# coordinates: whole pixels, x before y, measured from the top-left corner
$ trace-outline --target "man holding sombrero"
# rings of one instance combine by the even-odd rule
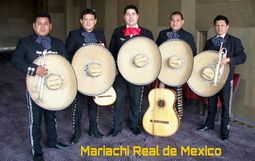
[[[222,43],[223,47],[227,49],[227,54],[225,58],[223,57],[220,62],[221,66],[228,64],[230,65],[230,71],[226,83],[220,91],[214,95],[208,98],[208,102],[209,106],[208,109],[208,113],[205,124],[196,130],[200,131],[206,131],[214,128],[215,117],[217,112],[217,101],[219,96],[222,104],[222,109],[220,129],[220,135],[222,140],[228,139],[229,135],[229,124],[230,120],[229,115],[232,98],[231,99],[232,94],[233,84],[233,76],[236,65],[244,63],[246,60],[246,55],[240,39],[237,38],[227,33],[229,28],[229,22],[228,18],[222,15],[217,15],[214,20],[214,28],[217,35],[209,39],[206,43],[204,50],[214,50],[219,51]]]
[[[96,14],[94,9],[86,9],[81,12],[80,22],[82,26],[81,28],[76,30],[70,31],[66,42],[66,46],[67,52],[69,56],[69,59],[72,59],[75,53],[84,45],[94,43],[98,43],[104,46],[105,46],[105,37],[103,32],[95,29],[94,28],[96,24],[97,20]],[[73,133],[70,143],[75,144],[80,140],[81,136],[81,129],[82,109],[84,108],[85,100],[85,96],[83,93],[77,92],[76,98],[75,99],[72,105],[72,126],[73,128],[72,133]],[[97,138],[101,138],[104,136],[100,132],[97,127],[98,107],[93,100],[93,97],[89,96],[87,97],[88,107],[89,125],[89,129],[88,134]],[[78,85],[80,88],[80,85],[78,81]],[[84,53],[82,57],[85,57]],[[85,86],[90,86],[86,84]]]
[[[126,95],[129,91],[130,105],[130,112],[129,114],[131,122],[130,129],[134,135],[140,135],[140,117],[141,111],[140,111],[142,99],[143,90],[143,86],[133,84],[124,79],[122,75],[119,72],[115,80],[114,84],[114,88],[117,94],[117,99],[114,105],[112,112],[112,120],[113,122],[112,129],[109,134],[109,136],[113,137],[117,135],[122,129],[123,116],[123,112]],[[133,5],[128,5],[124,10],[124,18],[126,25],[116,28],[113,33],[109,47],[109,49],[117,62],[118,53],[123,44],[127,41],[135,37],[142,36],[149,38],[153,40],[152,32],[142,27],[138,26],[139,15],[137,7]]]
[[[194,57],[196,54],[196,48],[193,36],[189,32],[185,31],[182,27],[184,23],[184,19],[182,13],[178,11],[172,12],[169,18],[169,22],[170,28],[162,30],[159,34],[159,35],[156,41],[157,45],[159,46],[165,42],[171,40],[182,40],[187,43],[190,47],[193,55]],[[166,71],[167,76],[170,82],[168,84],[174,89],[177,94],[177,108],[180,119],[183,115],[183,97],[182,86],[176,84],[182,84],[186,82],[181,83],[181,82],[187,78],[184,73],[188,73],[186,75],[190,76],[190,71],[192,71],[192,65],[193,61],[191,60],[194,58],[190,57],[192,58],[186,58],[190,60],[188,60],[184,63],[182,64],[187,64],[187,62],[191,62],[190,66],[183,67],[181,68],[171,67],[173,65],[169,65],[171,69],[174,69],[169,72],[170,71]],[[178,52],[175,50],[170,50],[169,48],[167,58],[172,56],[171,55],[170,53],[175,54]],[[178,48],[182,48],[183,51],[179,53],[182,54],[189,51],[185,50],[187,49],[180,46],[177,47],[177,44],[173,45]],[[160,80],[164,79],[162,75],[164,71],[164,66],[162,66],[162,71],[159,76]],[[171,82],[175,80],[173,79],[179,79],[180,83],[173,83]],[[174,74],[173,71],[177,71],[182,74],[181,75],[175,72],[177,75]],[[187,69],[186,71],[185,68],[190,68],[191,70]],[[178,57],[183,57],[179,55]],[[162,51],[161,49],[161,53],[163,54]],[[168,74],[171,73],[173,74]]]
[[[25,74],[32,76],[41,78],[48,75],[49,70],[43,66],[45,65],[38,65],[34,63],[34,60],[38,59],[39,56],[44,55],[41,53],[49,52],[47,51],[55,52],[61,55],[66,56],[66,52],[64,44],[60,39],[50,36],[49,34],[52,28],[51,16],[47,13],[40,13],[35,16],[33,22],[33,26],[34,34],[21,39],[18,44],[13,54],[11,61],[17,68]],[[41,129],[42,117],[44,114],[47,138],[46,146],[51,148],[62,149],[66,148],[68,145],[57,142],[56,125],[56,120],[55,111],[47,110],[38,105],[31,95],[27,89],[26,93],[27,99],[27,104],[29,119],[29,128],[30,140],[32,148],[33,160],[36,161],[44,161],[42,148],[40,144],[42,136],[41,135]]]

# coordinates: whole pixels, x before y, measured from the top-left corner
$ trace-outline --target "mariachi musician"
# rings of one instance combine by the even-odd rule
[[[237,38],[227,33],[229,28],[229,22],[228,18],[222,15],[217,15],[214,20],[214,28],[217,35],[209,39],[206,43],[204,50],[214,50],[219,51],[222,43],[223,43],[223,47],[227,49],[227,53],[226,57],[221,59],[221,64],[222,66],[227,63],[230,65],[230,71],[226,83],[220,91],[214,95],[208,98],[209,105],[208,110],[208,114],[204,125],[197,129],[199,131],[206,131],[214,128],[215,117],[217,112],[217,101],[219,95],[222,105],[222,109],[220,129],[220,135],[222,140],[229,139],[229,124],[230,120],[229,115],[232,98],[231,99],[233,88],[233,76],[236,65],[244,63],[246,60],[246,55],[240,39]]]
[[[95,29],[94,28],[97,22],[97,19],[96,14],[94,9],[86,9],[82,11],[80,18],[81,28],[76,30],[70,31],[66,42],[66,47],[69,59],[71,60],[76,52],[79,48],[86,44],[93,43],[98,43],[104,46],[106,45],[105,42],[105,37],[103,32]],[[71,143],[74,144],[78,142],[80,140],[81,136],[81,128],[82,110],[84,107],[84,101],[85,95],[77,91],[77,95],[73,103],[72,108],[72,128],[73,126],[72,134]],[[97,138],[102,138],[103,136],[98,129],[97,124],[98,111],[98,107],[93,100],[93,97],[89,96],[87,97],[88,107],[89,125],[89,129],[88,134]]]
[[[114,84],[114,88],[117,94],[117,98],[114,104],[112,111],[112,119],[113,123],[112,125],[112,129],[109,134],[109,136],[113,137],[117,135],[122,129],[123,116],[125,100],[126,95],[129,91],[130,103],[130,107],[131,109],[129,114],[131,122],[130,129],[134,135],[140,135],[140,124],[141,104],[143,92],[143,86],[135,85],[126,81],[120,73],[118,73],[115,80]],[[142,27],[138,26],[139,15],[137,7],[133,5],[127,5],[124,10],[124,18],[126,25],[118,27],[114,31],[110,42],[109,49],[113,55],[114,58],[117,62],[118,53],[122,45],[128,40],[134,37],[138,36],[142,36],[147,37],[153,40],[152,32]]]
[[[178,11],[176,11],[170,14],[169,22],[170,28],[168,29],[163,30],[160,32],[158,37],[156,41],[157,45],[159,46],[163,43],[168,40],[176,39],[180,39],[185,41],[185,42],[189,44],[192,50],[193,56],[197,55],[196,54],[196,49],[194,40],[193,35],[183,29],[182,28],[182,27],[184,23],[184,19],[182,13]],[[183,97],[182,86],[176,86],[178,87],[174,87],[174,89],[177,94],[177,108],[180,119],[183,115]],[[170,74],[169,77],[171,77]]]
[[[48,74],[48,70],[42,66],[38,66],[32,62],[40,56],[42,56],[37,53],[41,53],[46,50],[47,51],[55,52],[62,55],[66,56],[66,53],[64,43],[60,40],[56,38],[49,35],[49,34],[52,29],[51,16],[47,13],[40,13],[36,15],[33,21],[33,26],[34,34],[21,39],[18,44],[13,54],[11,61],[16,67],[24,73],[30,75],[43,77]],[[56,125],[56,120],[55,111],[50,111],[42,108],[38,105],[31,99],[31,95],[26,91],[27,99],[27,104],[29,115],[29,126],[30,136],[32,148],[32,153],[35,161],[43,161],[43,155],[42,148],[40,144],[41,138],[41,127],[42,115],[44,115],[47,135],[47,139],[46,146],[51,148],[62,149],[68,146],[67,145],[57,142]]]

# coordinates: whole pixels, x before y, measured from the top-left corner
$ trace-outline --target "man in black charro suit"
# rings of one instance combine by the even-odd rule
[[[64,44],[61,40],[51,36],[49,34],[52,28],[51,18],[48,13],[38,13],[33,21],[33,26],[34,34],[20,39],[11,59],[12,64],[14,65],[25,74],[33,75],[33,76],[37,75],[41,77],[47,75],[47,69],[41,66],[34,64],[33,61],[40,56],[38,53],[41,53],[45,50],[53,52],[66,56],[66,52]],[[68,146],[57,142],[56,125],[56,120],[55,111],[46,110],[37,105],[31,98],[27,90],[26,92],[28,112],[29,116],[29,125],[30,139],[32,147],[32,153],[35,161],[43,161],[43,154],[42,149],[40,144],[41,138],[41,126],[42,116],[44,114],[47,137],[47,141],[46,146],[51,148],[62,149]]]
[[[133,134],[138,135],[141,133],[140,130],[141,105],[142,101],[143,89],[145,87],[141,86],[132,84],[126,81],[120,73],[118,73],[115,79],[114,86],[115,91],[116,89],[117,98],[114,104],[112,111],[112,119],[113,123],[112,125],[112,129],[109,134],[109,136],[113,137],[117,135],[122,129],[123,116],[125,100],[126,95],[129,91],[130,105],[130,111],[129,115],[131,122],[130,128]],[[134,37],[138,36],[142,36],[147,37],[153,40],[152,32],[146,29],[139,26],[138,23],[139,15],[137,7],[133,5],[128,5],[124,10],[124,18],[126,25],[116,28],[113,33],[110,42],[109,49],[113,55],[116,62],[119,50],[124,43],[128,40]]]
[[[162,30],[159,34],[159,35],[156,41],[157,45],[159,46],[167,40],[178,39],[185,41],[187,43],[188,43],[192,50],[193,56],[197,55],[196,54],[196,48],[193,36],[192,35],[192,34],[184,30],[182,27],[184,23],[184,19],[182,13],[178,11],[172,12],[169,18],[169,22],[170,28],[168,29]],[[175,91],[177,94],[177,109],[179,116],[180,120],[182,118],[183,114],[183,97],[182,86],[178,86],[176,87],[172,87]],[[170,74],[169,77],[171,77]]]
[[[81,28],[76,30],[70,31],[66,42],[66,47],[69,59],[71,60],[74,55],[79,48],[86,44],[93,43],[98,43],[104,46],[106,45],[105,41],[105,37],[103,32],[95,29],[94,28],[96,24],[97,20],[96,14],[94,9],[86,9],[81,13],[80,22],[82,26]],[[78,92],[74,101],[72,105],[72,118],[73,134],[71,139],[71,143],[74,144],[78,142],[80,140],[81,136],[81,126],[82,110],[84,107],[85,99],[85,95],[84,95],[79,92]],[[102,138],[103,134],[101,134],[97,127],[97,123],[98,107],[93,100],[93,97],[89,96],[87,96],[88,107],[89,125],[89,129],[88,134],[97,138]]]
[[[241,40],[227,33],[229,28],[229,22],[228,18],[222,15],[217,15],[214,20],[214,27],[216,35],[209,39],[206,43],[204,50],[214,50],[219,51],[221,43],[223,43],[223,47],[227,49],[227,54],[226,58],[222,58],[221,63],[223,65],[227,63],[230,65],[230,72],[226,82],[222,89],[215,95],[208,98],[208,113],[205,124],[196,130],[201,131],[206,131],[214,128],[215,117],[217,112],[217,105],[218,97],[219,95],[222,105],[222,109],[220,129],[220,135],[222,140],[229,139],[229,126],[230,120],[229,115],[232,98],[231,99],[233,88],[233,76],[236,65],[244,63],[246,60],[246,55],[243,48]]]

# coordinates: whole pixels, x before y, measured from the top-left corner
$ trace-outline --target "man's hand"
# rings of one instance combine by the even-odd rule
[[[221,60],[221,64],[220,62],[221,66],[223,66],[228,63],[230,62],[230,58],[222,58]]]
[[[36,74],[41,77],[42,77],[48,74],[48,69],[45,68],[41,66],[38,66],[36,70]]]

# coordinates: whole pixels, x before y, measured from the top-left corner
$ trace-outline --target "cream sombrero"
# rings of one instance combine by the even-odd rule
[[[154,81],[157,77],[159,73],[161,66],[161,58],[160,53],[158,47],[153,40],[150,39],[145,37],[136,37],[129,40],[123,44],[119,51],[117,61],[118,68],[123,77],[129,82],[136,85],[144,85],[149,84]]]
[[[169,86],[178,86],[184,84],[189,78],[191,74],[193,66],[193,57],[192,50],[188,44],[184,41],[180,40],[168,40],[159,46],[160,54],[161,52],[162,62],[161,69],[158,77],[160,81]]]
[[[114,59],[112,55],[108,50],[108,49],[98,44],[89,44],[80,48],[75,54],[72,61],[72,65],[74,69],[77,78],[78,86],[78,90],[85,95],[94,96],[101,94],[107,91],[112,85],[114,81],[116,73],[116,67]]]
[[[195,56],[193,70],[191,76],[187,82],[192,91],[198,95],[204,97],[209,97],[215,94],[221,90],[225,83],[228,77],[230,68],[229,64],[225,65],[221,75],[218,79],[217,83],[215,85],[214,80],[216,67],[218,63],[218,59],[219,59],[217,51],[205,51]]]
[[[54,111],[63,109],[69,106],[73,101],[76,95],[77,91],[77,82],[75,74],[73,69],[71,65],[63,56],[55,54],[46,54],[45,59],[45,66],[48,70],[48,74],[43,77],[27,75],[26,78],[26,82],[28,91],[31,97],[36,104],[45,109]],[[43,56],[40,56],[33,62],[38,65],[42,65],[43,60]]]

